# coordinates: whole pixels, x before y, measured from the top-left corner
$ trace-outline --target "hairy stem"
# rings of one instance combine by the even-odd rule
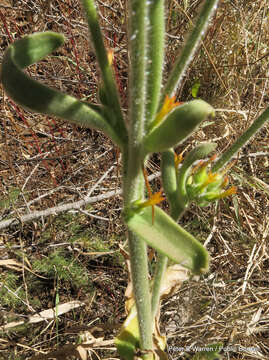
[[[112,70],[111,66],[109,63],[106,49],[105,48],[103,38],[99,24],[98,17],[95,5],[93,0],[82,0],[85,11],[88,24],[91,35],[91,39],[94,46],[98,63],[100,67],[101,72],[108,103],[113,110],[115,117],[111,117],[112,124],[119,134],[122,139],[126,140],[128,136],[123,117],[122,113],[117,89]]]
[[[128,115],[129,137],[128,160],[126,154],[123,154],[124,159],[124,186],[123,190],[124,198],[124,206],[128,207],[133,201],[144,198],[144,181],[142,171],[142,148],[141,144],[144,136],[145,126],[145,102],[146,80],[146,37],[147,15],[147,0],[129,0],[128,22],[129,58],[129,111]],[[152,336],[150,296],[148,276],[148,267],[147,248],[146,243],[136,236],[131,232],[129,232],[129,248],[130,254],[132,279],[139,324],[140,338],[140,346],[142,350],[152,350]]]
[[[213,13],[217,6],[218,0],[206,0],[204,4],[203,8],[193,29],[181,53],[172,70],[170,74],[166,85],[162,94],[160,105],[161,106],[164,100],[165,95],[170,96],[174,94],[181,83],[186,70],[191,62],[202,37],[207,29],[210,19]]]
[[[151,315],[150,293],[149,289],[148,272],[148,266],[147,247],[145,242],[134,235],[133,233],[129,232],[129,248],[131,263],[132,279],[135,298],[139,324],[140,338],[140,345],[142,350],[152,350],[152,338]]]

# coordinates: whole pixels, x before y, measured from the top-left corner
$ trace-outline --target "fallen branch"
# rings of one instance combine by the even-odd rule
[[[71,210],[79,210],[86,205],[91,204],[117,196],[122,194],[122,191],[119,189],[117,189],[98,196],[89,197],[89,194],[82,199],[76,202],[68,203],[60,205],[50,208],[43,210],[31,212],[31,213],[6,220],[0,221],[0,230],[10,226],[11,225],[15,225],[31,221],[40,217],[45,217],[51,215],[56,215],[62,212],[65,212]],[[268,156],[268,152],[256,152],[258,153],[246,154],[242,154],[238,156],[234,156],[231,158],[238,159],[249,157],[261,157]],[[160,172],[156,172],[148,177],[148,180],[151,181],[156,178],[160,176]],[[92,193],[95,187],[89,192]],[[104,178],[102,177],[100,180]]]
[[[101,201],[112,197],[121,194],[121,190],[114,190],[116,191],[111,191],[101,195],[90,197],[86,197],[76,202],[68,203],[60,205],[50,208],[43,210],[31,212],[30,214],[23,215],[19,217],[15,217],[10,219],[1,221],[0,224],[0,230],[10,226],[11,225],[16,225],[22,223],[28,222],[40,217],[45,217],[51,215],[56,215],[62,212],[71,210],[76,209],[78,210],[86,205]]]

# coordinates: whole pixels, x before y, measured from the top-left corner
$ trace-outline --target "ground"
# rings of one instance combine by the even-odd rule
[[[14,104],[1,87],[0,104],[1,123],[0,154],[0,326],[24,320],[22,325],[0,332],[0,359],[26,359],[81,342],[86,336],[103,337],[102,346],[91,351],[92,359],[119,358],[111,341],[124,319],[124,294],[128,279],[126,265],[118,245],[126,246],[126,230],[121,220],[122,198],[115,193],[121,186],[121,158],[118,150],[108,138],[98,131],[77,128],[58,120],[26,111]],[[205,244],[211,256],[210,272],[199,279],[194,278],[184,283],[177,293],[162,302],[161,329],[167,336],[169,359],[187,359],[199,347],[221,342],[224,347],[222,354],[225,359],[267,359],[269,351],[268,260],[269,207],[268,164],[268,125],[263,127],[239,154],[236,162],[230,171],[230,182],[237,187],[236,195],[204,208],[193,205],[183,216],[181,224]],[[268,105],[268,29],[269,8],[266,0],[254,1],[221,1],[200,49],[196,54],[177,94],[177,101],[189,101],[196,95],[208,102],[217,110],[215,119],[206,123],[193,135],[176,149],[177,153],[190,149],[199,142],[213,141],[218,143],[217,154],[227,149]],[[1,33],[0,56],[12,41],[28,34],[49,30],[64,33],[66,44],[51,56],[28,68],[28,74],[42,82],[85,100],[98,103],[97,91],[100,79],[94,53],[88,41],[88,31],[79,0],[28,1],[2,0],[0,6]],[[114,50],[114,69],[123,108],[127,111],[127,67],[125,1],[98,1],[101,22],[107,48]],[[168,0],[167,5],[167,36],[165,74],[168,74],[196,15],[201,1],[182,1]],[[79,201],[90,192],[96,200],[80,209],[40,217],[1,227],[2,221],[68,203]],[[79,306],[60,315],[37,323],[27,323],[31,315],[75,300]],[[159,190],[161,185],[158,175],[160,159],[158,154],[154,154],[148,164],[148,174],[156,175],[151,183],[153,192]],[[163,208],[169,209],[164,201]]]

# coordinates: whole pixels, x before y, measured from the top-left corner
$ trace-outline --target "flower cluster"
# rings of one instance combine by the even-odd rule
[[[236,193],[236,187],[234,186],[230,187],[229,189],[225,190],[229,182],[228,176],[224,174],[226,174],[231,165],[227,167],[220,172],[213,173],[209,168],[210,163],[214,160],[216,156],[212,156],[208,161],[201,161],[192,169],[191,173],[186,182],[186,187],[187,195],[190,201],[195,201],[198,205],[202,206],[206,206],[210,202],[229,196]]]

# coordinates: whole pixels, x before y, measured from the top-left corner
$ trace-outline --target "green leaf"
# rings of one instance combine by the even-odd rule
[[[154,223],[152,220],[152,211],[151,207],[147,207],[138,210],[135,206],[124,210],[124,219],[128,227],[131,231],[142,239],[148,244],[162,253],[174,261],[191,270],[195,274],[202,274],[208,271],[209,265],[209,254],[199,241],[180,226],[159,207],[155,207]]]
[[[161,104],[165,95],[170,96],[176,92],[176,90],[181,84],[187,69],[194,56],[202,37],[203,37],[206,32],[207,27],[210,25],[210,19],[214,13],[217,7],[218,0],[208,0],[203,2],[203,7],[193,28],[184,46],[180,51],[180,55],[177,59],[168,78],[167,82],[163,90],[163,97],[160,102]]]
[[[194,100],[179,106],[169,113],[167,117],[146,136],[144,140],[144,156],[152,152],[161,152],[175,146],[190,136],[193,131],[197,128],[199,124],[209,116],[214,114],[214,110],[211,105],[202,100]]]
[[[93,109],[90,104],[84,103],[73,97],[52,89],[32,79],[23,72],[22,69],[38,61],[53,51],[64,42],[64,37],[59,34],[51,32],[46,32],[42,33],[37,33],[23,38],[13,43],[6,51],[3,58],[1,73],[1,80],[5,90],[10,97],[20,105],[33,111],[45,114],[52,115],[62,118],[80,126],[102,130],[117,144],[121,146],[122,142],[118,135],[101,114]]]
[[[195,98],[197,97],[199,89],[201,85],[199,80],[196,80],[192,86],[191,91],[192,96]]]
[[[119,354],[122,359],[129,360],[134,360],[135,351],[139,348],[140,341],[139,343],[139,329],[137,316],[137,312],[135,306],[133,306],[130,311],[127,318],[124,323],[119,334],[115,339],[115,344],[117,348]]]
[[[156,0],[148,3],[148,13],[149,23],[147,29],[148,29],[147,44],[147,55],[150,60],[147,64],[147,70],[148,75],[147,84],[147,88],[146,95],[147,93],[146,117],[147,125],[150,125],[152,120],[158,109],[158,104],[160,99],[160,95],[162,82],[162,73],[164,57],[165,41],[165,21],[164,0]]]

